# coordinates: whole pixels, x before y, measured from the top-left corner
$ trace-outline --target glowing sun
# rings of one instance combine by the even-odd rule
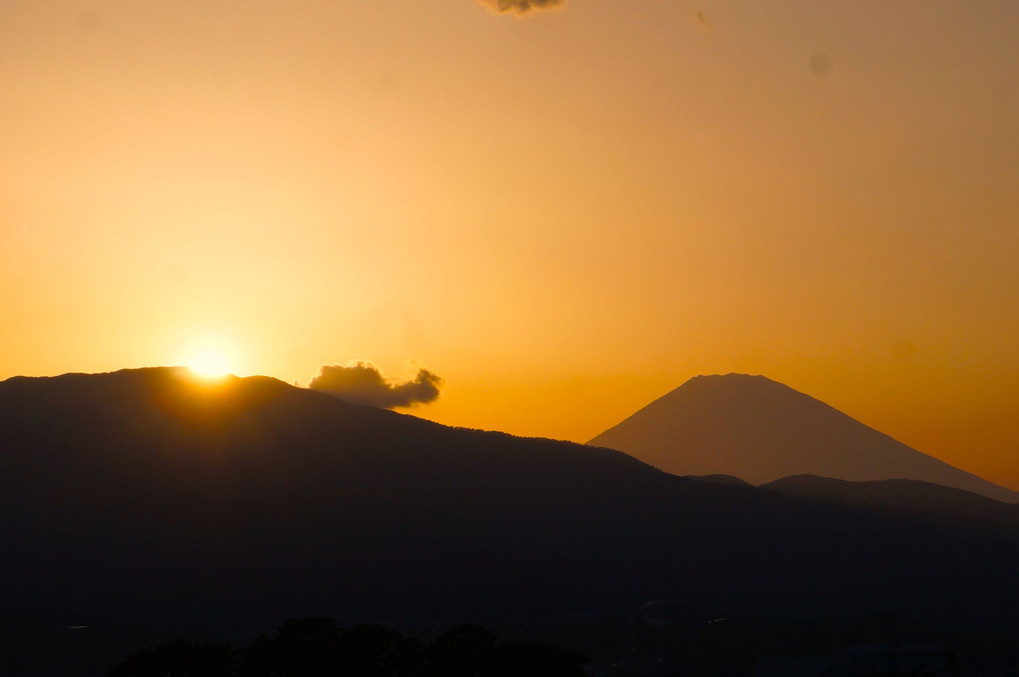
[[[224,377],[230,372],[231,366],[229,358],[223,353],[217,350],[208,349],[196,354],[188,361],[188,368],[194,373],[202,378],[211,379],[216,379]]]

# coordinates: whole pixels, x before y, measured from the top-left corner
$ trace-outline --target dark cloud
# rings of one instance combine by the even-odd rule
[[[702,29],[714,29],[714,24],[703,11],[699,10],[693,13],[693,19]]]
[[[515,12],[519,14],[524,14],[536,9],[548,9],[565,4],[565,0],[479,0],[484,4],[499,13]]]
[[[347,366],[322,366],[318,375],[311,381],[310,388],[333,396],[347,402],[383,408],[404,407],[419,403],[427,403],[437,399],[444,381],[437,375],[425,369],[419,369],[415,378],[402,382],[385,378],[375,365],[369,362],[358,362]]]

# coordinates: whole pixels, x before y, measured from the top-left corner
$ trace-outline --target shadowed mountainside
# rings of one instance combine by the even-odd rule
[[[757,485],[792,475],[808,474],[854,481],[912,479],[962,489],[1008,503],[1019,503],[1019,493],[1003,488],[911,448],[855,420],[817,400],[762,376],[732,374],[696,377],[591,440],[588,445],[618,449],[670,473],[681,475],[730,474]]]
[[[976,523],[1019,526],[1019,505],[1004,503],[968,491],[915,480],[888,480],[857,482],[806,475],[799,475],[780,479],[760,486],[761,488],[804,497],[847,505],[908,510],[918,514],[933,513],[967,518]]]
[[[161,368],[47,378],[16,378],[0,383],[0,615],[47,614],[85,624],[101,618],[228,632],[268,626],[278,618],[323,615],[354,622],[545,622],[578,614],[606,617],[629,612],[651,600],[676,600],[683,620],[744,617],[784,619],[893,612],[955,626],[1019,627],[1019,531],[923,520],[783,495],[777,492],[673,477],[614,450],[445,427],[405,415],[348,404],[265,377],[231,378],[215,385],[194,380],[183,370]]]
[[[735,476],[722,474],[713,474],[711,475],[691,475],[683,476],[689,479],[699,481],[730,485],[745,486],[754,486]]]

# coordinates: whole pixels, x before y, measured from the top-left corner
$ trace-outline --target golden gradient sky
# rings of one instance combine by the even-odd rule
[[[697,373],[758,372],[813,395],[908,444],[1019,490],[1019,3],[1014,0],[568,0],[559,10],[499,15],[475,0],[1,0],[0,25],[0,378],[178,363],[212,342],[230,353],[239,374],[263,373],[307,385],[319,366],[368,358],[396,377],[415,359],[449,382],[441,400],[413,412],[445,423],[585,441]]]

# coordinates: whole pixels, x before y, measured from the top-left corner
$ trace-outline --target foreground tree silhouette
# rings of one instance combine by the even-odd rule
[[[426,677],[583,677],[585,673],[583,666],[588,662],[585,656],[542,642],[497,643],[497,637],[483,627],[472,625],[465,625],[443,633],[424,653],[424,664],[422,674]]]
[[[339,662],[339,628],[336,621],[330,618],[305,618],[288,620],[280,626],[271,641],[263,635],[255,639],[243,653],[241,661],[243,675],[254,677],[330,677],[334,675]]]
[[[343,673],[359,677],[397,677],[413,674],[420,660],[421,648],[417,640],[404,637],[399,633],[377,624],[370,625],[358,625],[341,633],[339,641],[339,660]]]
[[[464,625],[448,631],[439,636],[424,653],[424,674],[428,677],[472,677],[491,674],[493,654],[497,640],[496,636],[481,626],[473,625]]]
[[[426,650],[414,639],[380,625],[358,625],[348,629],[340,628],[335,620],[327,618],[292,619],[281,625],[273,637],[260,635],[247,648],[235,650],[228,644],[220,645],[182,641],[145,649],[127,658],[109,671],[111,677],[582,677],[586,657],[541,642],[499,643],[496,636],[481,626],[464,625],[443,633]]]

